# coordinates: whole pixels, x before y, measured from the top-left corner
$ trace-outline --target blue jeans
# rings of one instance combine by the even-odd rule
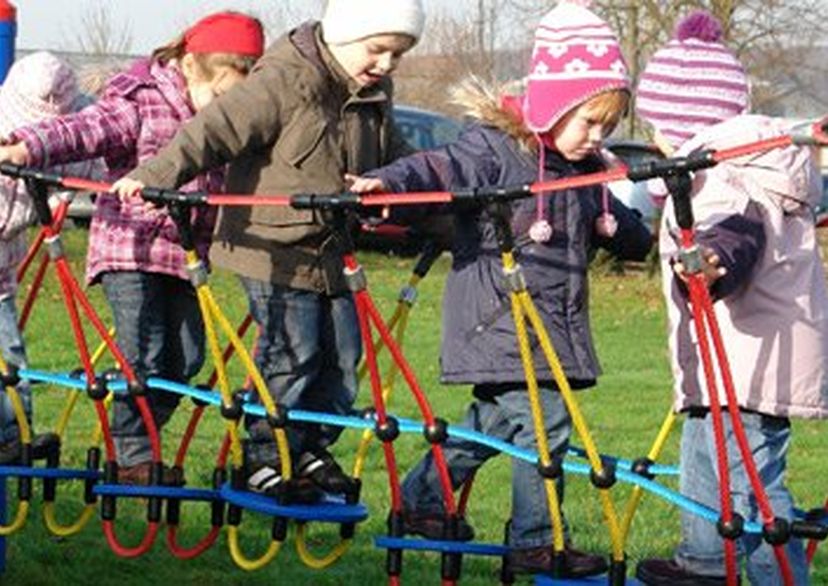
[[[0,350],[4,359],[9,366],[13,365],[19,368],[27,368],[27,363],[24,342],[17,325],[18,319],[14,297],[9,296],[0,300]],[[11,401],[3,388],[0,394],[0,442],[4,443],[19,438],[19,429]],[[27,419],[31,424],[32,412],[32,406],[31,389],[27,383],[21,382],[16,388],[23,404]]]
[[[106,272],[102,277],[104,292],[111,307],[115,324],[117,343],[140,380],[156,377],[184,384],[200,370],[204,360],[204,327],[195,291],[189,282],[172,276],[134,271]],[[149,461],[151,457],[150,442],[142,418],[132,397],[118,393],[113,407],[112,432],[120,466],[131,466]],[[159,429],[169,420],[180,400],[180,395],[164,391],[150,389],[146,396],[156,425]]]
[[[463,426],[513,444],[518,447],[537,452],[537,447],[528,392],[525,388],[513,388],[504,392],[486,393],[486,399],[477,399],[469,406]],[[552,544],[552,529],[544,481],[534,463],[512,459],[512,511],[509,541],[511,546],[522,549]],[[405,510],[442,514],[444,510],[442,493],[432,452],[430,451],[406,477],[402,488]],[[444,445],[444,451],[453,487],[458,488],[486,461],[499,454],[498,450],[473,442],[451,437]],[[568,448],[572,426],[570,417],[560,393],[555,390],[542,389],[540,395],[551,456],[563,458]],[[559,500],[563,501],[564,483],[562,474],[556,484]],[[492,386],[478,385],[475,389],[476,396],[481,389]]]
[[[794,515],[792,498],[784,483],[787,453],[790,440],[790,422],[786,419],[743,411],[742,419],[755,462],[775,515],[791,521]],[[689,416],[684,423],[681,443],[680,491],[688,497],[715,510],[720,510],[718,472],[715,443],[711,414],[701,417]],[[684,511],[681,516],[682,536],[675,556],[677,563],[691,572],[703,575],[725,576],[724,544],[714,524]],[[761,535],[745,534],[737,543],[737,551],[747,570],[747,578],[753,586],[770,586],[783,584],[772,546],[762,540]],[[724,418],[734,510],[744,517],[746,521],[761,522],[762,518],[739,452],[729,415]],[[808,568],[801,540],[793,539],[785,547],[792,567],[796,586],[806,586],[808,582]]]
[[[361,341],[354,300],[350,293],[332,296],[281,286],[268,282],[240,277],[248,296],[251,315],[260,327],[255,359],[273,400],[290,409],[312,410],[338,415],[351,415],[357,391],[357,368],[361,355]],[[334,443],[342,431],[340,427],[321,424],[290,424],[286,430],[293,455],[325,448]],[[246,424],[250,439],[248,454],[250,461],[258,463],[275,463],[276,448],[272,432],[266,421],[257,417],[247,417]],[[255,392],[253,401],[261,402]]]

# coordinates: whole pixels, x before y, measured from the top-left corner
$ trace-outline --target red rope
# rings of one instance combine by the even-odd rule
[[[49,260],[49,256],[44,254],[33,279],[32,284],[27,294],[18,323],[18,329],[23,332],[30,316],[35,301],[40,291],[48,268]]]
[[[811,539],[808,544],[806,554],[808,563],[811,564],[815,556],[819,543],[819,541],[815,539]],[[827,499],[824,505],[824,510],[828,513],[828,501]]]
[[[171,525],[167,527],[166,540],[170,552],[178,559],[187,560],[197,557],[212,546],[215,542],[221,530],[221,526],[213,526],[208,534],[194,546],[190,548],[184,548],[177,543],[177,526]]]
[[[108,543],[113,551],[118,556],[126,558],[134,558],[142,555],[148,551],[156,538],[159,526],[158,522],[149,522],[143,538],[140,544],[131,548],[123,545],[119,542],[115,534],[114,529],[113,522],[109,520],[105,520],[102,524],[104,533]]]

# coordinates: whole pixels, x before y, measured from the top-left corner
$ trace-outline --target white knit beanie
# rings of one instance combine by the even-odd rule
[[[418,41],[424,28],[425,15],[421,0],[328,0],[325,13],[322,19],[322,31],[325,42],[331,44],[344,44],[360,40],[372,36],[386,34],[406,34]]]

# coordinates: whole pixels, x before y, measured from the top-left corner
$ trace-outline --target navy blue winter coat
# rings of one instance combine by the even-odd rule
[[[653,242],[647,229],[635,213],[611,196],[611,210],[619,225],[614,238],[600,237],[595,231],[596,220],[602,212],[602,188],[598,186],[545,195],[545,216],[554,229],[550,242],[533,243],[526,234],[536,218],[536,197],[519,200],[511,203],[511,225],[518,244],[516,257],[524,271],[528,289],[547,329],[567,377],[574,388],[593,386],[600,369],[593,345],[589,321],[587,267],[596,247],[603,247],[622,259],[643,260]],[[453,264],[446,283],[443,304],[443,329],[441,355],[442,380],[446,383],[522,383],[525,379],[494,229],[485,209],[464,210],[454,215]],[[405,157],[368,175],[381,178],[391,192],[446,190],[531,183],[538,179],[538,156],[520,148],[518,142],[502,130],[477,123],[466,128],[457,141],[445,147]],[[596,157],[579,163],[568,162],[557,154],[547,150],[545,180],[602,170],[602,164]],[[535,336],[530,336],[539,381],[552,385],[552,375]]]

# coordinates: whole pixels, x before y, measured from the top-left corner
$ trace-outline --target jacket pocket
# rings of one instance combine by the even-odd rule
[[[313,153],[321,143],[327,128],[327,121],[318,117],[301,117],[294,120],[284,129],[275,146],[276,153],[285,163],[295,168],[301,168],[303,164]]]

